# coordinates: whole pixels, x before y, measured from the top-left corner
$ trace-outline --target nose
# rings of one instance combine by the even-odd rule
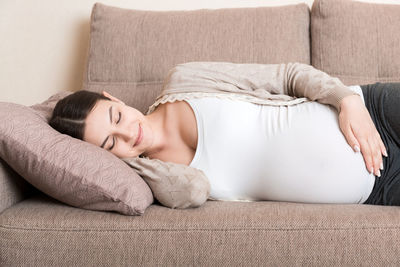
[[[121,125],[120,127],[116,127],[114,134],[128,141],[133,139],[135,135],[134,126],[135,125],[132,124],[128,125]]]

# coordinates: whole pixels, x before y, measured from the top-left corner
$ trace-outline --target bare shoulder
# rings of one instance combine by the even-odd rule
[[[194,119],[195,121],[195,116],[193,111],[189,104],[185,101],[176,101],[172,103],[168,103],[168,108],[174,111],[174,116],[182,121],[185,125],[188,123],[193,122]]]

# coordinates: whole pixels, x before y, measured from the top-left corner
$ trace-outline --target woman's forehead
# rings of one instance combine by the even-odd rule
[[[93,106],[92,112],[97,113],[102,113],[106,112],[108,115],[109,109],[112,105],[113,107],[117,105],[117,103],[109,100],[99,100],[94,107]]]
[[[95,105],[90,112],[87,117],[87,122],[91,124],[93,120],[97,121],[100,120],[104,121],[100,118],[103,118],[109,120],[109,114],[110,110],[109,109],[114,105],[110,102],[112,101],[99,100]]]
[[[87,117],[85,123],[86,124],[85,128],[84,135],[88,141],[94,143],[97,145],[102,141],[98,138],[103,138],[107,136],[106,133],[106,126],[110,123],[109,108],[114,105],[111,101],[107,101],[100,100],[96,104]]]

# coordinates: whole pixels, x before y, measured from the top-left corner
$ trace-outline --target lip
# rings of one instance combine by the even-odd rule
[[[133,146],[139,145],[141,142],[143,138],[143,133],[141,125],[139,123],[138,135],[137,139],[134,145]]]

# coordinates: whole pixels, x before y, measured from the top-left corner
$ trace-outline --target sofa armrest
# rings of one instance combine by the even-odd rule
[[[27,198],[37,191],[36,189],[27,182],[7,164],[4,160],[0,158],[0,214],[6,209],[19,202]]]

